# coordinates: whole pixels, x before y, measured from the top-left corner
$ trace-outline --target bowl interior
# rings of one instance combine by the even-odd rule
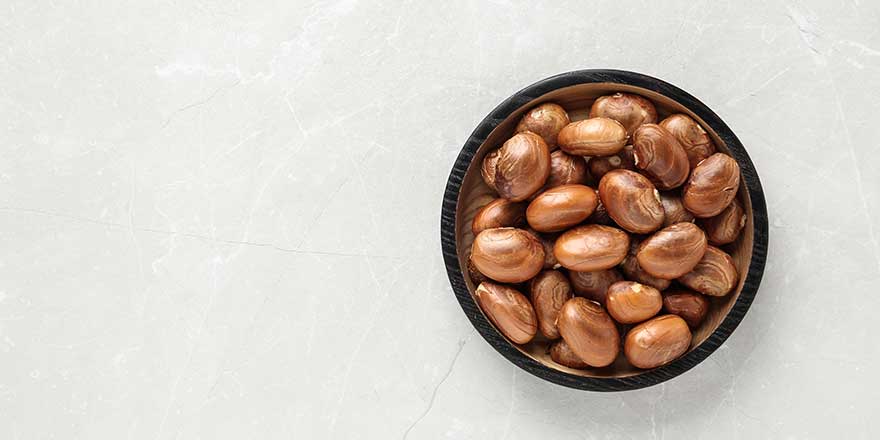
[[[728,148],[715,131],[692,111],[668,97],[650,90],[630,85],[609,82],[580,84],[553,90],[521,106],[497,125],[478,149],[463,178],[459,196],[455,230],[459,264],[469,291],[472,296],[476,287],[467,274],[467,260],[474,237],[470,226],[478,209],[497,196],[483,181],[480,174],[480,166],[485,155],[502,144],[511,136],[518,121],[527,110],[541,103],[554,102],[565,108],[573,121],[586,119],[593,101],[600,96],[621,92],[639,94],[653,101],[657,108],[659,121],[673,113],[685,113],[699,123],[711,137],[718,151],[730,154]],[[706,318],[700,326],[693,330],[693,338],[690,350],[694,349],[706,340],[722,322],[741,293],[752,255],[753,235],[753,211],[745,179],[741,179],[737,197],[744,207],[747,217],[747,222],[739,238],[733,243],[720,247],[731,255],[736,264],[740,277],[739,283],[733,292],[723,297],[708,297],[711,306]],[[584,377],[622,378],[637,375],[646,371],[631,366],[620,356],[615,363],[607,367],[581,370],[568,368],[552,361],[548,353],[550,342],[539,335],[531,343],[521,346],[511,343],[519,351],[549,368]],[[625,334],[626,328],[621,327],[621,337]]]

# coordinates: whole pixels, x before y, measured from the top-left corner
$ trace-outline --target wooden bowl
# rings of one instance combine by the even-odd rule
[[[595,391],[618,391],[642,388],[668,380],[688,370],[705,359],[727,339],[743,318],[757,292],[765,265],[768,237],[767,214],[763,191],[756,171],[744,147],[726,124],[709,108],[690,94],[661,80],[633,72],[614,70],[581,70],[562,74],[539,81],[516,93],[498,106],[478,125],[461,150],[448,179],[442,208],[441,227],[442,248],[448,275],[455,294],[465,313],[482,336],[500,353],[519,367],[541,378],[569,387]],[[738,161],[742,174],[738,196],[747,214],[747,223],[737,242],[721,247],[731,254],[741,275],[738,287],[725,297],[710,297],[711,309],[701,326],[693,330],[693,342],[687,353],[669,364],[649,370],[641,370],[631,366],[621,357],[609,367],[580,370],[564,367],[552,361],[548,353],[549,342],[539,336],[523,347],[511,343],[494,327],[476,304],[473,295],[476,286],[466,274],[467,257],[474,237],[470,225],[476,211],[495,196],[480,177],[480,165],[485,154],[498,147],[513,134],[516,124],[528,109],[545,102],[554,102],[564,107],[574,120],[586,119],[592,102],[598,97],[616,92],[635,93],[651,99],[657,107],[659,120],[674,112],[690,115],[709,133],[719,151],[728,153]]]

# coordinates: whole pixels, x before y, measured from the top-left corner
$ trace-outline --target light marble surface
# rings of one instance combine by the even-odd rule
[[[62,2],[6,0],[0,8],[0,439],[553,438],[876,438],[880,436],[877,326],[880,268],[880,5],[876,2],[619,2],[440,2],[382,1]],[[439,213],[445,181],[462,143],[485,114],[514,91],[545,76],[581,68],[622,68],[652,74],[692,92],[722,116],[747,146],[764,183],[771,220],[769,261],[760,291],[749,314],[727,343],[703,364],[664,385],[629,393],[595,394],[554,386],[513,367],[475,333],[450,291],[439,249]]]

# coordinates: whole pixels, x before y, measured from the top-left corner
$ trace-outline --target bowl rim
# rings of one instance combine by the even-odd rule
[[[540,80],[515,93],[496,107],[478,124],[461,149],[448,178],[441,210],[441,246],[448,277],[457,300],[472,324],[492,347],[515,365],[540,378],[571,388],[603,392],[633,390],[650,386],[669,380],[689,370],[707,358],[729,337],[743,319],[757,293],[765,267],[768,239],[767,209],[762,187],[755,167],[741,142],[719,116],[696,98],[678,87],[656,78],[632,71],[605,69],[586,69],[567,72]],[[587,83],[616,83],[638,87],[664,95],[689,109],[711,127],[726,145],[739,164],[752,206],[753,226],[752,257],[740,295],[716,330],[702,343],[685,355],[666,365],[626,377],[586,377],[551,368],[524,354],[501,335],[482,313],[468,290],[459,261],[456,242],[456,219],[460,189],[466,172],[480,146],[497,126],[519,108],[540,97],[557,89]]]

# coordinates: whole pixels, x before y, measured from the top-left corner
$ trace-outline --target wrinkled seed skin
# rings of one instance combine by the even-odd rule
[[[671,226],[673,224],[683,222],[692,222],[696,219],[690,212],[686,210],[680,198],[677,194],[670,192],[662,192],[660,195],[660,200],[665,216],[664,215],[663,227]]]
[[[495,181],[495,176],[497,164],[499,156],[499,150],[497,149],[490,152],[485,156],[481,165],[481,175],[484,181],[493,191],[497,191]]]
[[[738,199],[734,198],[731,204],[716,216],[705,219],[702,222],[703,230],[706,232],[709,243],[715,245],[722,245],[732,243],[738,238],[746,223],[747,219],[745,212],[741,203]]]
[[[620,337],[615,323],[602,307],[596,303],[579,297],[575,297],[566,302],[559,315],[558,326],[560,333],[575,355],[589,365],[595,367],[603,367],[611,364],[618,355],[620,347]]]
[[[701,294],[682,289],[671,291],[663,294],[663,307],[666,312],[679,316],[692,328],[696,328],[702,323],[708,312],[710,304],[707,298]]]
[[[532,340],[537,332],[537,319],[534,309],[526,297],[515,289],[502,285],[489,282],[484,282],[479,285],[475,292],[476,299],[481,309],[504,336],[517,344],[525,344]]]
[[[569,277],[575,294],[604,305],[606,301],[607,291],[610,285],[623,280],[623,276],[614,268],[589,272],[569,271]]]
[[[636,170],[633,153],[633,146],[627,145],[618,153],[612,156],[598,157],[592,157],[587,164],[591,176],[595,179],[600,179],[608,172],[617,169],[625,169],[634,171]]]
[[[651,101],[638,95],[623,93],[616,93],[612,95],[598,97],[591,107],[590,114],[590,118],[601,117],[613,119],[621,123],[624,127],[627,134],[631,136],[640,125],[644,124],[657,122],[657,114],[656,109]]]
[[[707,239],[705,234],[699,227],[692,223],[678,223],[660,230],[642,242],[636,254],[640,267],[652,276],[669,280],[677,278],[691,271],[703,257],[707,246]]]
[[[662,297],[659,290],[647,285],[631,281],[621,281],[611,285],[608,289],[606,303],[607,310],[614,320],[623,324],[635,324],[646,320],[656,315],[662,309]]]
[[[557,149],[557,137],[562,128],[570,123],[570,119],[568,114],[564,108],[554,103],[544,103],[528,111],[522,118],[518,124],[515,131],[518,133],[529,131],[541,136],[551,151]]]
[[[494,169],[494,185],[496,190],[501,197],[517,202],[525,200],[540,189],[545,184],[550,172],[550,155],[547,145],[540,136],[530,132],[517,133],[500,147]]]
[[[626,145],[627,137],[625,128],[618,122],[612,119],[604,118],[593,118],[574,122],[567,125],[560,132],[558,138],[559,147],[568,154],[580,156],[609,156],[617,153]]]
[[[560,337],[556,322],[560,311],[567,300],[572,299],[572,288],[566,276],[557,270],[544,270],[530,281],[530,288],[531,298],[537,317],[539,330],[547,339],[554,340]]]
[[[551,153],[550,172],[549,176],[545,184],[544,189],[548,189],[567,184],[585,184],[587,179],[587,164],[583,157],[570,155],[561,150],[556,150]]]
[[[703,218],[717,216],[732,202],[738,191],[740,180],[740,168],[735,159],[722,153],[716,153],[698,164],[694,169],[683,190],[682,200],[685,208],[697,217]]]
[[[524,230],[515,228],[494,228],[482,231],[475,237],[472,247],[471,258],[478,271],[488,277],[499,282],[516,283],[526,281],[535,276],[542,268],[545,260],[543,247],[540,240],[534,235]]]
[[[525,222],[525,212],[527,205],[524,203],[512,202],[506,199],[499,198],[490,202],[479,210],[476,214],[472,223],[472,230],[475,235],[486,229],[501,227],[513,227],[522,226]]]
[[[738,272],[732,258],[725,252],[713,246],[708,246],[703,257],[691,271],[678,278],[679,282],[689,288],[709,296],[725,296],[738,284]]]
[[[675,137],[659,125],[653,124],[645,124],[638,128],[633,137],[634,154],[636,166],[648,174],[659,190],[667,190],[680,186],[687,180],[690,169],[687,155]]]
[[[551,360],[559,364],[570,368],[579,369],[589,368],[591,366],[582,360],[573,352],[568,344],[563,340],[559,340],[552,344],[550,351]]]
[[[656,188],[647,178],[638,173],[627,170],[615,170],[606,174],[600,181],[598,191],[603,205],[611,218],[622,228],[634,233],[643,234],[651,232],[659,228],[663,223],[665,216]]]
[[[621,262],[626,255],[629,245],[629,236],[622,230],[608,226],[596,225],[585,225],[570,229],[557,238],[554,248],[554,254],[558,262],[567,269],[579,271],[595,271],[612,268]]]
[[[692,170],[698,163],[716,152],[716,150],[709,136],[705,131],[698,123],[688,116],[683,114],[673,114],[661,121],[659,125],[671,133],[679,142],[685,151],[689,161],[689,165]]]
[[[675,315],[663,315],[645,322],[631,329],[626,335],[624,345],[624,354],[628,361],[635,367],[645,369],[655,368],[666,364],[676,359],[686,352],[690,344],[692,335],[686,322],[681,318]]]
[[[574,184],[559,186],[548,190],[537,196],[528,206],[525,214],[530,227],[540,232],[558,232],[580,223],[589,217],[598,205],[598,199],[594,189],[583,185]]]
[[[654,277],[642,269],[639,264],[636,256],[640,242],[635,239],[631,239],[631,245],[628,253],[620,267],[622,271],[627,279],[651,286],[661,291],[666,289],[672,284],[670,280]]]

